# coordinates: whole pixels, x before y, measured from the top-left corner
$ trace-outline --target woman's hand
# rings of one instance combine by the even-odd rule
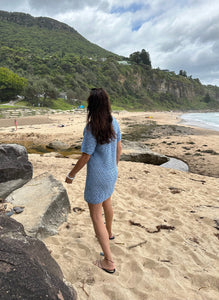
[[[69,184],[72,184],[73,180],[72,180],[67,177],[66,176],[65,182]]]
[[[69,172],[66,177],[65,181],[66,183],[71,184],[75,177],[75,174],[74,176],[70,176],[70,173],[72,172]]]

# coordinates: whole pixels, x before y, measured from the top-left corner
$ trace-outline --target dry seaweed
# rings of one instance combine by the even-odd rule
[[[162,225],[163,224],[156,226],[157,230],[153,231],[150,230],[144,226],[139,223],[136,223],[130,220],[131,221],[129,221],[131,225],[137,226],[144,229],[149,233],[156,233],[160,232],[161,229],[170,230],[174,230],[175,228],[174,226]]]
[[[79,207],[75,207],[74,206],[73,211],[77,213],[81,213],[86,210]]]
[[[191,178],[188,179],[195,181],[203,183],[202,184],[206,183],[206,181],[204,180],[199,180]]]
[[[169,191],[170,189],[171,193],[176,194],[176,193],[180,193],[185,190],[182,190],[184,189],[174,187],[169,187]]]

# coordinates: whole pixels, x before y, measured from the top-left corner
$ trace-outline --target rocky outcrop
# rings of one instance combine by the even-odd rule
[[[23,146],[15,144],[1,144],[0,147],[0,198],[4,198],[12,192],[22,186],[32,178],[33,168],[31,163],[28,159],[28,155],[26,150]]]
[[[147,89],[152,91],[155,92],[166,94],[170,94],[179,99],[180,98],[186,98],[192,100],[193,100],[197,93],[193,84],[187,80],[185,84],[183,81],[178,80],[168,80],[164,78],[160,78],[154,74],[153,75],[151,80],[148,84]],[[203,89],[203,95],[204,93],[204,87]]]
[[[63,281],[63,275],[61,269],[52,257],[43,242],[34,238],[27,236],[22,225],[16,221],[6,216],[0,215],[0,298],[6,300],[16,299],[29,300],[49,299],[54,300],[64,299],[73,300],[77,299],[76,292],[70,284],[66,285]]]
[[[70,147],[69,146],[61,141],[57,140],[50,142],[47,146],[46,144],[46,148],[56,150],[66,150]]]
[[[57,180],[51,175],[47,173],[44,173],[28,182],[26,185],[10,194],[5,200],[5,201],[13,204],[13,206],[24,207],[23,213],[11,216],[23,225],[27,234],[34,237],[43,238],[47,236],[56,234],[59,226],[67,219],[67,215],[70,211],[70,205],[67,193],[61,182]]]
[[[143,144],[139,142],[135,142],[124,140],[123,139],[122,145],[123,149],[122,151],[121,160],[126,161],[139,162],[156,165],[160,165],[167,162],[169,159],[167,156],[153,152],[147,147]]]

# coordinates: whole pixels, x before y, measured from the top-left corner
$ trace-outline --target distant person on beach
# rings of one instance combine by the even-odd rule
[[[15,118],[14,122],[15,126],[15,130],[17,131],[17,124],[18,126],[17,121]]]
[[[88,100],[87,115],[87,124],[84,130],[84,136],[81,148],[82,154],[75,166],[67,175],[65,182],[71,184],[76,174],[87,164],[87,171],[86,184],[84,194],[85,199],[88,203],[88,205],[95,232],[101,247],[104,255],[104,259],[93,262],[96,266],[111,274],[115,273],[115,267],[111,253],[109,240],[115,239],[112,232],[113,211],[111,201],[111,196],[114,190],[118,172],[117,167],[120,157],[122,148],[121,143],[121,135],[119,126],[115,118],[111,114],[111,110],[110,101],[106,91],[101,88],[96,88],[91,90]],[[105,225],[102,215],[102,207],[104,211]]]

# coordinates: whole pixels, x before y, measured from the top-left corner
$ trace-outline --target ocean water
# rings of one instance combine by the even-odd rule
[[[219,131],[219,112],[208,112],[206,113],[187,113],[180,116],[181,118],[181,123],[182,123],[208,129]]]

